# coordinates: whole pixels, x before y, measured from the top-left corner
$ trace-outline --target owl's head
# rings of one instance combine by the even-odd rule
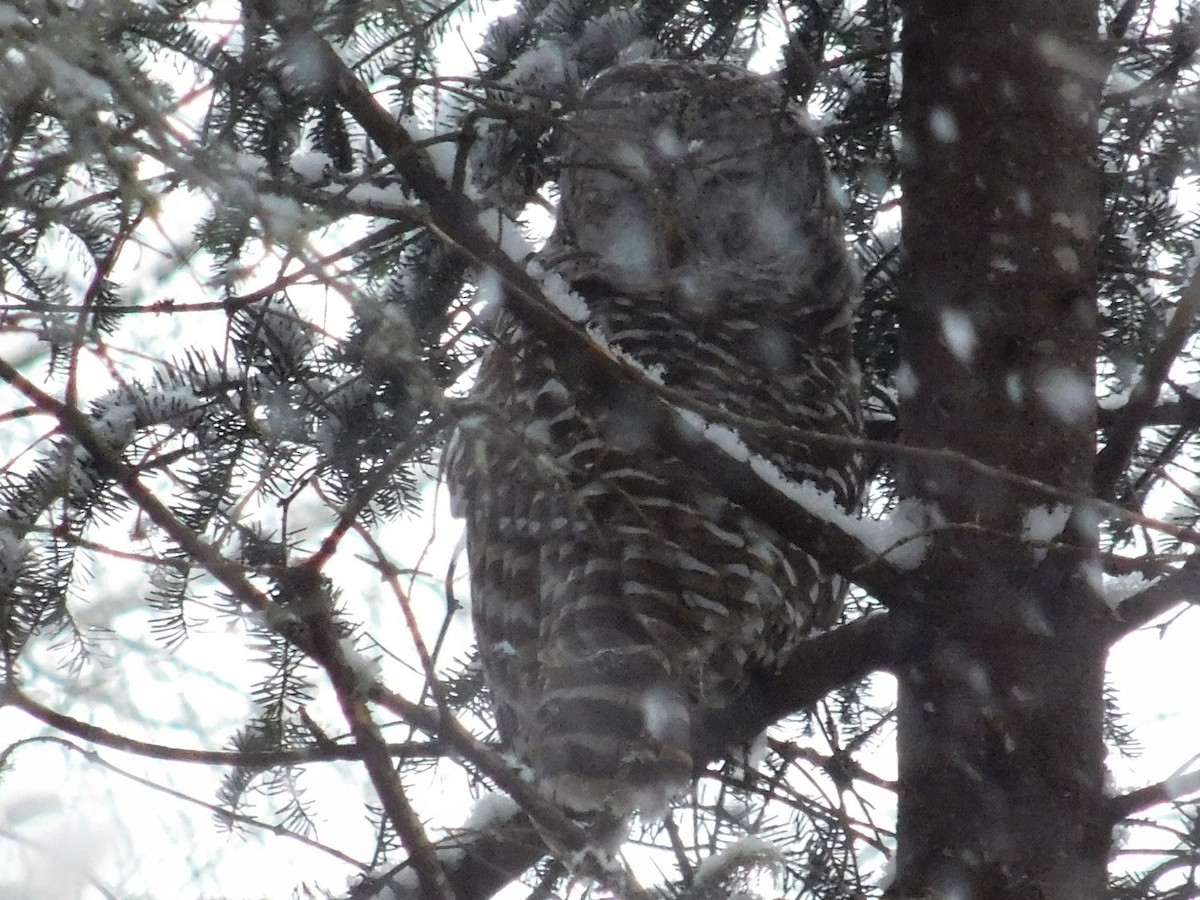
[[[846,265],[839,208],[831,193],[826,165],[809,119],[789,102],[775,80],[726,65],[643,61],[608,69],[588,89],[561,134],[562,162],[558,223],[545,254],[550,264],[572,277],[597,276],[622,292],[664,292],[703,313],[732,292],[772,294],[783,302],[813,293],[831,259]]]

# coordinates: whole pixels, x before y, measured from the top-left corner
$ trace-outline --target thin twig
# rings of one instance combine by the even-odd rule
[[[71,741],[55,736],[44,735],[20,740],[8,746],[0,756],[0,762],[6,761],[23,746],[46,743],[59,745],[79,755],[128,780],[181,801],[204,809],[223,820],[265,831],[300,843],[329,855],[361,871],[369,871],[369,866],[349,855],[280,825],[272,825],[243,814],[237,813],[137,775],[107,761],[95,751],[81,747]]]
[[[362,760],[362,749],[352,744],[331,744],[296,750],[260,751],[218,751],[175,747],[139,740],[84,722],[51,709],[26,695],[10,683],[0,689],[0,705],[18,709],[44,724],[85,741],[117,751],[160,760],[204,765],[249,767],[290,766],[321,762]],[[427,742],[388,743],[387,749],[391,756],[408,759],[419,758],[439,758],[445,751],[437,740]]]

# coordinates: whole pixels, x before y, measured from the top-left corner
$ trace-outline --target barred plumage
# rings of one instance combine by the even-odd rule
[[[579,389],[570,359],[554,353],[518,323],[504,317],[482,364],[472,397],[492,413],[460,430],[448,454],[448,476],[456,508],[466,516],[473,613],[485,675],[494,697],[502,740],[531,768],[544,792],[573,813],[652,811],[688,784],[692,775],[691,726],[696,710],[735,704],[754,672],[772,671],[806,632],[837,617],[843,583],[653,443],[637,405],[620,397],[595,396]],[[641,62],[611,69],[590,88],[565,131],[557,228],[541,255],[542,265],[566,278],[589,305],[589,328],[673,387],[760,423],[855,435],[861,430],[856,371],[850,352],[850,324],[857,284],[820,147],[802,116],[791,110],[774,81],[723,65]],[[782,442],[764,429],[740,437],[791,477],[832,491],[847,510],[857,505],[862,474],[851,452]]]

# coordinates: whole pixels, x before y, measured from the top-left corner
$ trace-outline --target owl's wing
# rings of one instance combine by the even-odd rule
[[[447,451],[445,473],[454,512],[465,517],[471,580],[470,606],[484,673],[493,698],[501,740],[524,755],[520,742],[528,739],[537,705],[539,627],[542,619],[540,559],[548,491],[538,474],[538,448],[528,411],[518,413],[516,407],[526,402],[518,392],[511,349],[499,341],[485,355],[472,397],[483,410],[468,423],[461,423]],[[521,366],[537,364],[522,360]]]

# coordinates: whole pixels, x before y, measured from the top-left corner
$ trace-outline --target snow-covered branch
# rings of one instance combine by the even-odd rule
[[[90,438],[102,447],[105,455],[120,456],[140,432],[161,425],[184,428],[195,423],[224,394],[234,388],[254,391],[255,381],[238,378],[221,368],[197,366],[188,371],[186,378],[161,377],[150,385],[132,383],[113,390],[93,402],[88,413],[74,412],[85,423]],[[65,498],[78,507],[87,508],[104,479],[104,467],[94,451],[71,436],[69,430],[66,437],[56,441],[38,461],[30,474],[6,492],[3,519],[0,523],[0,596],[6,595],[14,586],[28,548],[23,538],[54,501]],[[22,376],[5,364],[0,377],[21,389]],[[54,412],[36,398],[30,398],[47,412]]]
[[[417,870],[424,895],[434,900],[452,897],[422,825],[407,798],[378,725],[374,721],[365,702],[374,685],[365,683],[358,660],[349,654],[320,573],[302,564],[274,573],[283,595],[278,601],[267,596],[250,582],[240,565],[228,559],[181,520],[137,478],[137,473],[119,458],[120,449],[133,433],[131,415],[108,416],[120,425],[97,429],[94,419],[46,394],[10,365],[0,360],[0,379],[5,380],[45,412],[57,417],[73,457],[87,461],[80,478],[108,479],[119,485],[135,504],[193,560],[207,569],[239,602],[320,665],[330,680],[384,810],[402,839]],[[19,541],[6,541],[1,549],[11,550],[10,543],[19,546]]]
[[[1110,627],[1110,641],[1113,642],[1143,626],[1172,609],[1186,603],[1195,603],[1200,594],[1200,554],[1194,554],[1185,563],[1170,574],[1151,581],[1145,589],[1131,595],[1114,605],[1115,616]]]
[[[262,1],[258,5],[286,39],[302,41],[316,56],[341,104],[386,154],[400,176],[426,206],[435,229],[483,271],[493,269],[506,285],[506,309],[544,338],[547,345],[569,358],[586,386],[602,395],[644,398],[652,416],[649,428],[666,450],[692,463],[697,472],[799,547],[866,588],[885,603],[914,602],[920,595],[911,572],[880,555],[896,538],[882,533],[866,544],[860,525],[848,517],[833,517],[825,501],[813,495],[804,502],[781,491],[778,484],[754,471],[748,460],[739,461],[676,408],[656,381],[600,344],[549,296],[541,280],[520,258],[520,247],[508,246],[484,223],[493,221],[495,213],[484,213],[473,201],[445,181],[423,148],[382,106],[329,45],[299,16],[287,16],[283,3]]]
[[[725,437],[738,418],[664,386],[648,373],[596,340],[561,297],[560,285],[546,284],[544,274],[526,262],[527,250],[514,229],[496,228],[497,210],[485,211],[446,181],[423,147],[381,105],[328,44],[300,17],[280,12],[285,3],[263,1],[259,4],[284,37],[301,40],[316,54],[340,102],[387,155],[399,175],[425,205],[433,229],[480,271],[493,271],[504,284],[506,309],[572,363],[587,388],[612,396],[640,397],[653,417],[648,427],[666,450],[690,462],[696,471],[799,547],[862,586],[888,605],[916,602],[921,598],[919,561],[925,532],[939,526],[935,511],[905,507],[880,523],[861,522],[840,512],[808,485],[787,485],[773,475],[765,460],[744,456]],[[1126,520],[1139,518],[1125,510],[946,451],[792,432],[787,438],[817,442],[842,441],[858,450],[900,456],[928,456],[1036,492],[1050,501],[1094,503],[1098,512]],[[1189,540],[1164,523],[1147,522],[1152,527]]]

